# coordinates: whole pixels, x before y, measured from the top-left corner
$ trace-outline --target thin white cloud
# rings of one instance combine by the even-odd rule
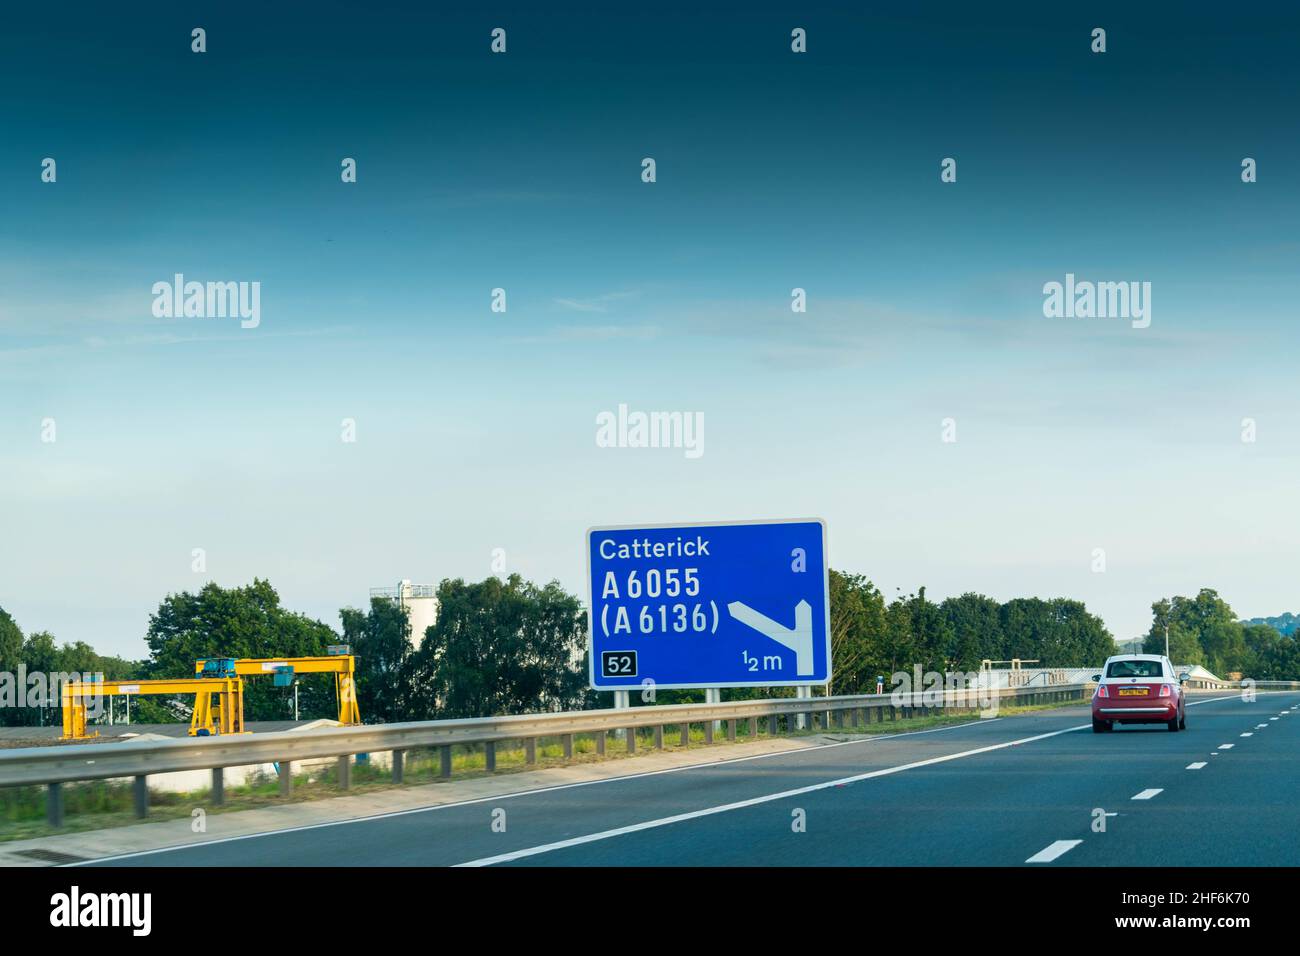
[[[566,297],[553,299],[556,305],[566,310],[590,313],[603,313],[608,311],[610,304],[620,300],[639,296],[639,291],[620,291],[583,299]]]

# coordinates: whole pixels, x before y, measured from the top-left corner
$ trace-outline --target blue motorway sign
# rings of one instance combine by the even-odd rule
[[[590,683],[595,689],[683,688],[825,684],[830,678],[830,640],[828,578],[824,522],[817,519],[593,528],[588,533],[589,587]]]

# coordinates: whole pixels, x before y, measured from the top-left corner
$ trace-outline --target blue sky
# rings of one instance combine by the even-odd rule
[[[814,516],[827,519],[832,565],[868,575],[885,591],[1079,597],[1123,640],[1145,629],[1153,599],[1215,586],[1243,616],[1294,610],[1296,425],[1297,177],[1295,14],[1186,5],[1137,13],[1118,3],[971,9],[940,3],[850,14],[800,5],[656,5],[634,13],[588,5],[457,10],[399,5],[153,5],[127,16],[91,5],[11,13],[0,53],[0,602],[26,628],[140,657],[148,614],[167,592],[268,577],[288,604],[336,625],[339,606],[363,604],[369,586],[487,575],[493,548],[505,548],[508,569],[584,593],[583,531],[594,524]],[[1135,331],[1122,319],[1045,319],[1041,287],[1065,277],[1152,282],[1152,327]],[[595,447],[595,415],[618,407],[703,412],[706,454]],[[192,279],[261,282],[262,323],[153,317],[151,285],[179,272]],[[808,29],[808,54],[789,52],[792,27]],[[487,52],[494,26],[508,30],[508,53]],[[208,29],[208,53],[190,53],[192,27]],[[341,158],[357,158],[358,183],[340,183]],[[1106,54],[1089,52],[1092,27],[1108,29]],[[939,161],[957,158],[958,182],[940,183]],[[1259,161],[1259,182],[1239,181],[1244,156]],[[791,288],[807,289],[808,313],[790,312]],[[58,182],[39,182],[43,157],[58,160]],[[508,312],[489,311],[492,288],[507,289]],[[191,549],[207,550],[207,575],[191,572]],[[644,156],[656,158],[658,182],[639,181]],[[957,420],[957,442],[940,442],[942,419]],[[341,419],[356,419],[357,442],[340,441]],[[1256,443],[1240,441],[1244,417],[1259,423]],[[1092,573],[1092,549],[1106,549],[1107,571]],[[40,441],[44,418],[57,422],[57,442]]]

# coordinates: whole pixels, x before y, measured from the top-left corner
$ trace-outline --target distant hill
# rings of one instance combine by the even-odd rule
[[[1300,628],[1300,616],[1287,612],[1279,616],[1254,618],[1241,622],[1244,624],[1255,625],[1266,625],[1274,628],[1284,635],[1295,635]]]

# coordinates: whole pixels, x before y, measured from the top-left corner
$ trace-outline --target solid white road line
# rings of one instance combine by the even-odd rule
[[[1208,763],[1203,761],[1201,762],[1195,762],[1187,766],[1185,769],[1190,770],[1198,770],[1204,768]]]
[[[1076,838],[1076,840],[1057,840],[1026,860],[1025,863],[1050,863],[1083,841]]]
[[[933,765],[1034,742],[1089,728],[1088,724],[918,761],[725,804],[650,820],[635,824],[456,864],[462,867],[487,866],[534,856],[558,850],[605,840],[632,833],[663,827],[677,823],[746,808],[901,772],[911,769]]]
[[[1146,789],[1135,795],[1130,799],[1135,800],[1148,800],[1163,792],[1163,788],[1156,788],[1152,789]]]
[[[981,720],[978,724],[968,723],[894,734],[885,734],[858,739],[733,758],[724,758],[707,764],[694,764],[571,783],[514,791],[495,796],[482,797],[345,819],[173,845],[97,858],[61,865],[76,867],[137,857],[310,830],[367,822],[559,791],[742,763],[853,745],[956,730],[973,726],[984,726],[1007,718],[996,717]]]

